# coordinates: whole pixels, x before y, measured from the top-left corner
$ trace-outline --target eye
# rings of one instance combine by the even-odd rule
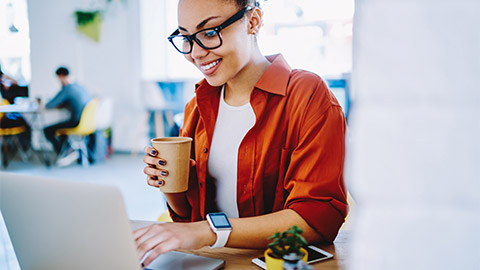
[[[205,37],[213,37],[217,35],[217,32],[214,30],[207,30],[206,32],[205,30],[205,34],[204,32]]]

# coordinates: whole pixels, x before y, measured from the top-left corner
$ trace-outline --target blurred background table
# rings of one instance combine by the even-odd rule
[[[43,134],[43,129],[51,122],[57,121],[66,117],[64,110],[56,109],[45,110],[36,100],[25,99],[16,100],[14,104],[0,105],[0,113],[16,113],[21,114],[30,127],[31,129],[31,137],[30,148],[26,150],[24,149],[18,149],[21,155],[23,160],[31,158],[31,156],[36,156],[41,162],[47,166],[51,166],[52,160],[51,155],[52,149]]]

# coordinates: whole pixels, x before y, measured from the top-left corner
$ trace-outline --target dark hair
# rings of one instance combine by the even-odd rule
[[[58,76],[62,75],[64,76],[68,76],[70,72],[69,72],[68,68],[64,67],[59,67],[56,71],[56,75]]]
[[[261,7],[260,6],[260,0],[235,0],[236,3],[239,8],[243,8],[249,6]]]

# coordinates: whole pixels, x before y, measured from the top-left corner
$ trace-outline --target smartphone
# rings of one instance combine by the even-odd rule
[[[308,252],[308,260],[307,258],[308,264],[309,264],[333,258],[333,255],[319,248],[312,245],[310,245],[306,248]],[[258,266],[264,269],[266,269],[266,265],[264,256],[259,258],[255,258],[251,261]]]

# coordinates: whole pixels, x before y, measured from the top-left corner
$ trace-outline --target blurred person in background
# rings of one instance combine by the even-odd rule
[[[262,27],[262,12],[259,2],[254,0],[180,0],[178,6],[178,27],[168,39],[180,53],[203,73],[205,79],[196,85],[196,96],[186,105],[184,122],[179,135],[193,138],[189,190],[181,193],[165,193],[170,214],[175,223],[156,224],[134,231],[139,258],[152,251],[143,262],[144,267],[160,254],[177,249],[197,249],[205,246],[218,247],[224,246],[242,248],[267,248],[269,236],[296,225],[302,229],[308,242],[332,243],[347,214],[346,190],[343,178],[346,124],[342,108],[323,80],[318,75],[303,70],[291,69],[282,55],[264,56],[260,51],[256,36]],[[169,163],[154,148],[146,146],[144,160],[147,165],[144,170],[149,186],[160,187],[169,181],[168,170],[155,168]],[[225,238],[217,235],[205,219],[210,213],[223,212],[231,224],[231,233]]]
[[[69,118],[65,121],[46,127],[44,130],[45,137],[50,141],[57,155],[59,155],[66,140],[66,136],[56,136],[57,129],[70,128],[76,127],[79,123],[82,112],[87,103],[93,98],[86,88],[73,81],[72,77],[70,75],[70,71],[65,67],[60,67],[56,70],[56,74],[62,86],[58,94],[45,105],[46,109],[59,108],[65,108],[70,114]],[[66,166],[78,160],[79,158],[79,152],[69,149],[64,156],[57,156],[57,164],[61,166]]]
[[[7,99],[6,96],[8,95],[7,92],[8,91],[9,91],[12,86],[14,86],[18,85],[17,81],[3,72],[3,71],[0,65],[0,91],[3,98]],[[10,100],[8,101],[11,103],[13,103],[13,100],[10,102]]]
[[[24,127],[27,129],[19,135],[20,142],[22,146],[23,150],[27,151],[30,146],[31,142],[31,129],[21,114],[16,112],[0,114],[0,128],[2,129],[20,127]],[[0,105],[4,105],[13,104],[17,89],[19,89],[18,83],[15,79],[8,75],[3,72],[0,65],[0,92],[1,96],[0,101]]]

